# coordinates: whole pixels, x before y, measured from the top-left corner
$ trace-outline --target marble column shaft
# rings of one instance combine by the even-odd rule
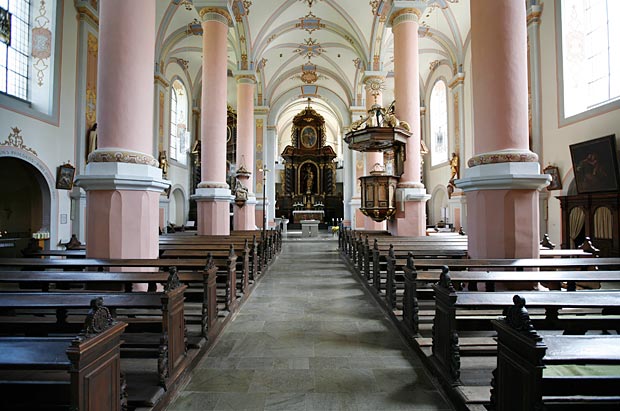
[[[100,3],[99,15],[98,102],[98,149],[91,153],[84,173],[76,178],[76,183],[87,191],[86,256],[96,258],[156,258],[158,254],[159,195],[167,185],[153,156],[153,106],[154,96],[153,77],[154,69],[156,4],[149,0],[111,0]]]
[[[194,197],[197,201],[198,221],[198,233],[202,235],[230,235],[229,205],[232,198],[229,186],[226,181],[227,102],[227,43],[228,29],[231,23],[231,17],[225,9],[209,7],[202,9],[199,13],[202,19],[203,37],[202,93],[201,104],[201,145],[202,149],[201,164],[201,179]]]

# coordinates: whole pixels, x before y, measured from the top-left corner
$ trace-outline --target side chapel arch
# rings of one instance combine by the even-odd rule
[[[25,162],[32,166],[36,172],[34,176],[38,183],[41,191],[42,208],[41,211],[41,223],[42,227],[49,228],[50,236],[49,248],[55,248],[54,242],[58,237],[58,221],[59,217],[58,196],[55,186],[55,177],[46,165],[36,156],[24,150],[17,148],[0,146],[0,159],[5,158],[14,158]]]

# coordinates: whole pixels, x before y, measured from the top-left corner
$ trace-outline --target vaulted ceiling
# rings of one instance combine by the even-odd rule
[[[291,114],[291,106],[302,108],[308,96],[321,101],[328,123],[337,133],[350,119],[349,107],[363,105],[363,89],[362,78],[365,71],[384,71],[388,76],[383,101],[392,99],[393,42],[392,33],[387,24],[393,0],[227,0],[235,23],[229,32],[228,53],[228,67],[232,71],[243,69],[255,70],[258,76],[256,105],[270,107],[272,124],[285,125]],[[469,0],[426,0],[412,3],[426,3],[427,7],[421,19],[419,32],[420,70],[420,86],[424,86],[433,70],[445,63],[454,75],[462,64],[469,41]],[[161,72],[166,74],[170,65],[176,65],[185,72],[194,96],[199,96],[202,59],[201,28],[197,11],[191,0],[173,0],[169,2],[158,1],[157,57]]]

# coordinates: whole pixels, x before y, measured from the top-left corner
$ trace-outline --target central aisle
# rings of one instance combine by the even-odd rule
[[[194,369],[191,380],[178,395],[169,410],[356,410],[451,410],[450,406],[430,382],[415,355],[401,340],[398,333],[340,259],[336,241],[285,241],[281,254],[207,357]]]

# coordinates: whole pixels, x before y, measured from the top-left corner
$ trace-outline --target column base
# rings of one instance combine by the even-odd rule
[[[243,207],[240,207],[235,204],[233,207],[234,212],[233,223],[233,230],[252,230],[256,229],[256,203],[257,205],[256,197],[248,197],[248,199]]]
[[[467,201],[467,230],[469,241],[468,250],[470,258],[539,258],[539,216],[538,191],[548,184],[550,176],[540,174],[539,164],[532,162],[506,163],[484,164],[467,169],[465,178],[456,181],[456,185],[466,191]]]
[[[364,222],[367,217],[360,211],[361,203],[361,198],[352,198],[348,204],[350,210],[351,220],[350,225],[352,229],[359,229],[364,228]]]
[[[228,188],[196,188],[196,194],[191,197],[197,202],[198,235],[220,235],[224,236],[230,234],[230,203],[234,198]]]
[[[161,169],[149,165],[128,163],[103,162],[101,163],[90,163],[86,166],[85,173],[76,177],[76,184],[85,190],[87,206],[86,217],[86,256],[90,258],[157,258],[159,253],[158,240],[159,205],[160,193],[170,184],[161,178]]]
[[[388,229],[392,235],[399,236],[425,236],[426,232],[426,202],[431,196],[426,193],[426,190],[422,184],[421,187],[409,188],[397,188],[396,193],[396,205],[397,211],[395,217],[388,225]]]
[[[386,230],[386,223],[385,221],[381,222],[377,222],[368,217],[365,217],[364,222],[364,229],[367,230]]]

